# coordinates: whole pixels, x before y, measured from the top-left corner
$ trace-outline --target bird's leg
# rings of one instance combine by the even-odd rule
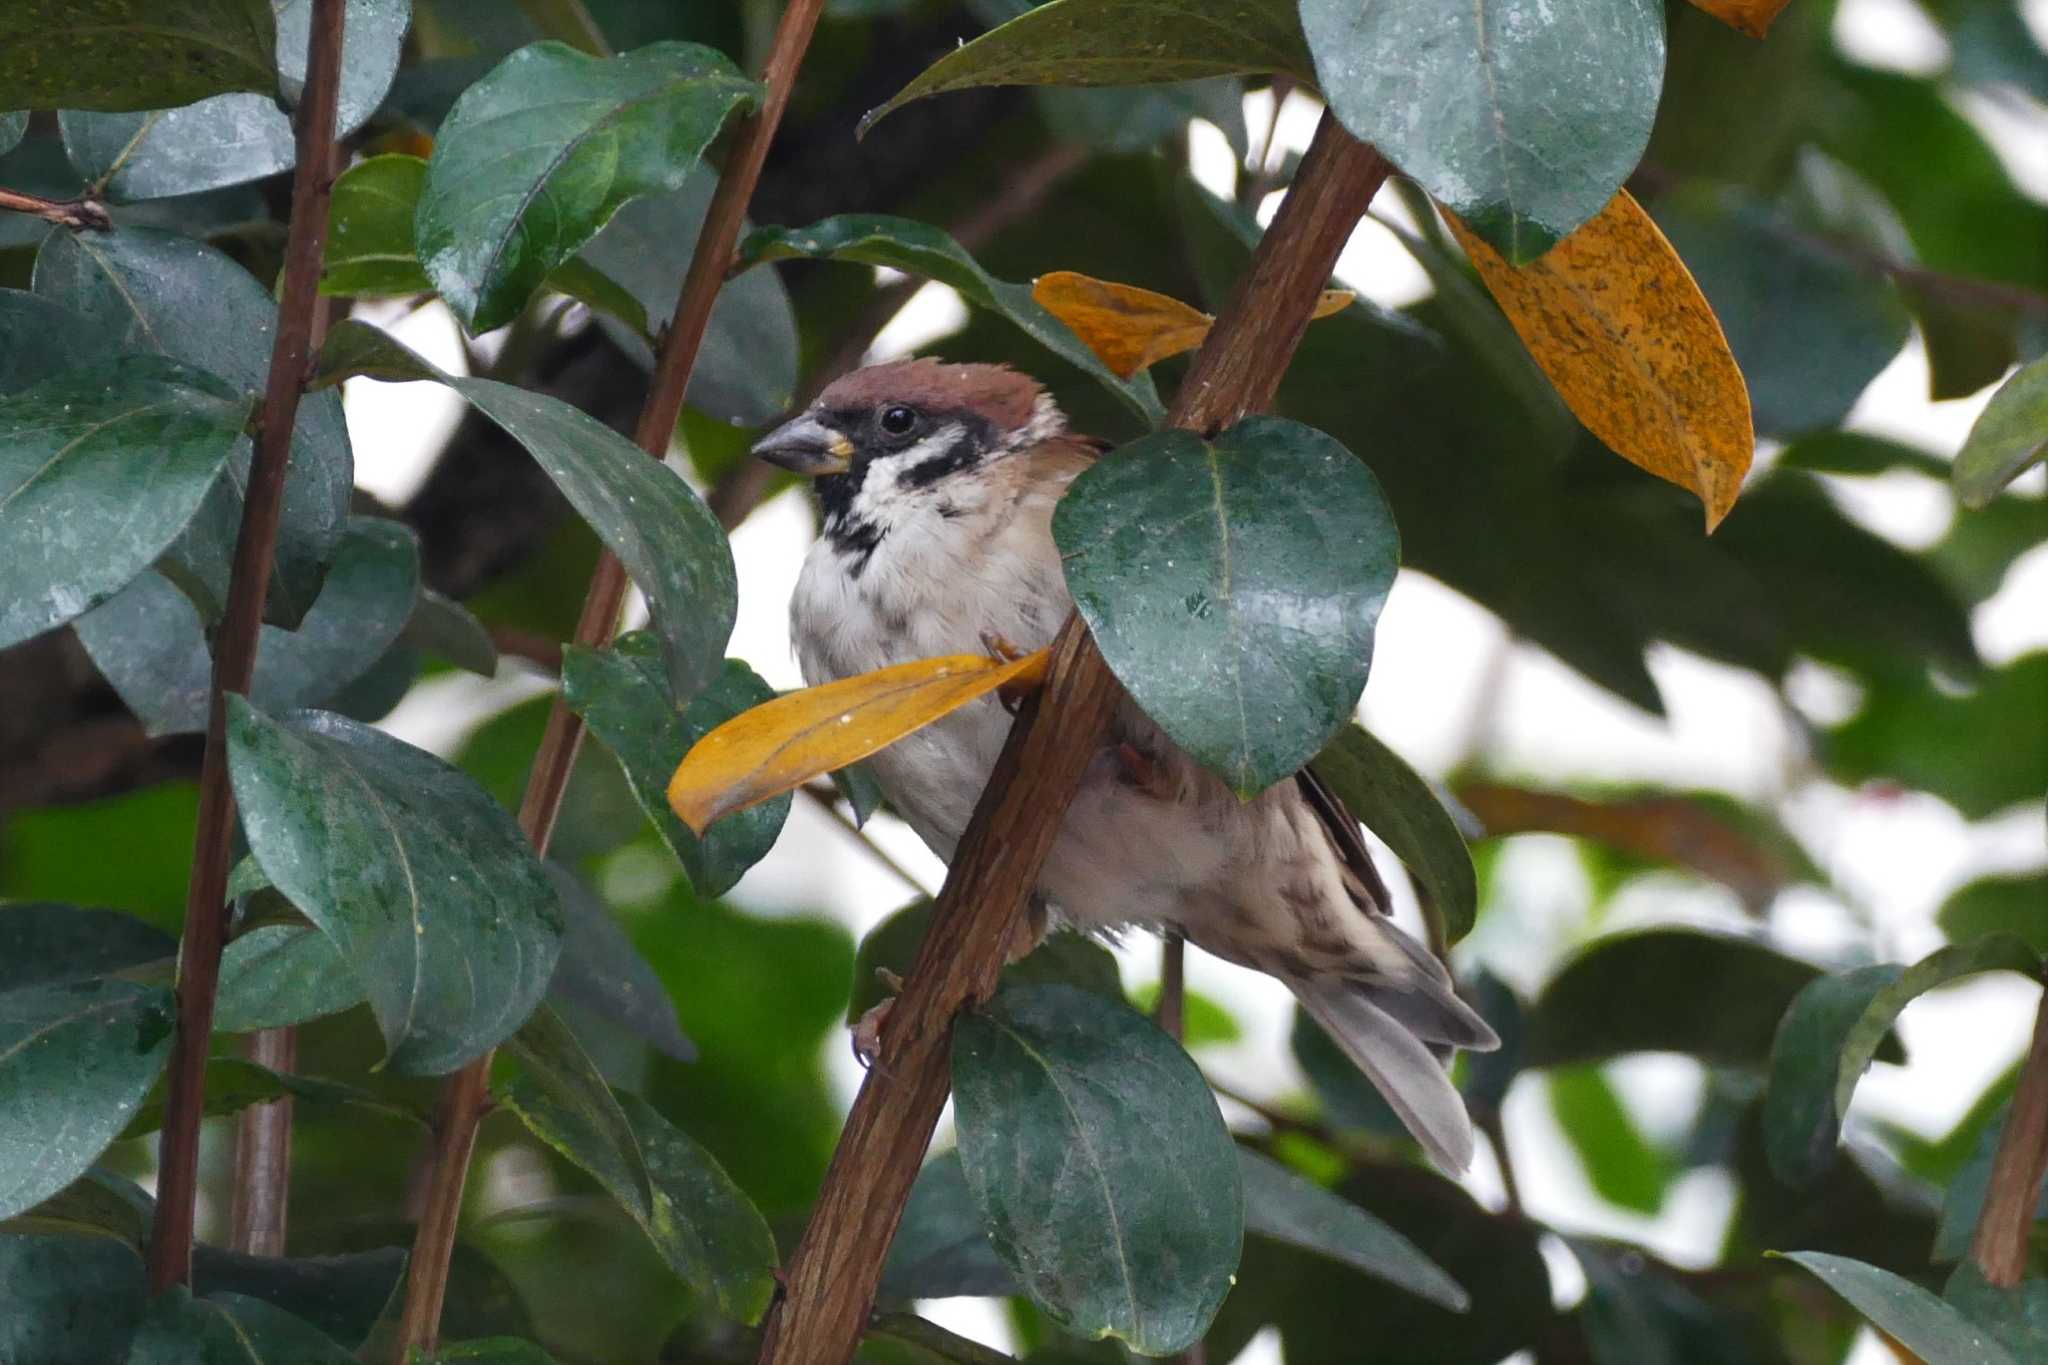
[[[877,968],[876,974],[892,997],[886,998],[866,1011],[850,1030],[852,1051],[864,1068],[872,1069],[880,1057],[880,1035],[904,983],[898,974],[887,968]],[[1014,928],[1005,959],[1006,964],[1018,961],[1036,948],[1043,940],[1049,928],[1049,911],[1042,898],[1033,897]]]
[[[1005,663],[1014,663],[1029,653],[1017,646],[999,631],[985,629],[980,634],[981,641],[989,656]],[[996,689],[997,700],[1013,716],[1025,697],[1039,686],[1036,681],[1026,686],[1003,685]]]

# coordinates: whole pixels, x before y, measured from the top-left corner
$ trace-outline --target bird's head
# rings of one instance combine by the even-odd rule
[[[1001,365],[944,363],[921,358],[865,367],[835,381],[802,413],[773,430],[753,447],[753,453],[792,472],[817,478],[828,534],[885,531],[918,508],[931,508],[948,517],[980,500],[972,495],[993,462],[1062,434],[1065,423],[1058,408],[1035,380]]]

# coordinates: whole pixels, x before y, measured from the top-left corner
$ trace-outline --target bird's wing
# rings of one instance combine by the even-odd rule
[[[1310,766],[1296,774],[1296,783],[1326,834],[1341,866],[1347,891],[1357,906],[1370,914],[1390,914],[1391,902],[1386,885],[1378,873],[1362,836],[1360,823],[1329,784]]]

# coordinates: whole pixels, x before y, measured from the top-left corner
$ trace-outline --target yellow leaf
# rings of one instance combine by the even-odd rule
[[[1167,295],[1139,287],[1101,280],[1072,271],[1056,271],[1037,278],[1033,288],[1033,299],[1073,330],[1119,378],[1128,379],[1160,360],[1199,347],[1214,322],[1213,317]],[[1356,296],[1345,290],[1324,291],[1312,316],[1323,318],[1349,305]]]
[[[1624,189],[1597,215],[1540,258],[1522,267],[1511,266],[1446,210],[1445,216],[1486,284],[1547,376],[1578,419],[1615,452],[1651,473],[1695,492],[1705,504],[1709,532],[1727,515],[1739,492],[1755,447],[1748,391],[1717,319],[1675,251],[1641,207]]]
[[[698,834],[722,816],[752,806],[861,759],[1000,687],[1028,688],[1042,682],[1050,651],[1043,649],[1013,661],[967,654],[913,661],[785,695],[744,712],[707,733],[687,753],[668,786],[667,799],[679,818]]]
[[[1789,0],[1691,0],[1697,7],[1748,36],[1759,39],[1764,38],[1771,24],[1787,4]]]

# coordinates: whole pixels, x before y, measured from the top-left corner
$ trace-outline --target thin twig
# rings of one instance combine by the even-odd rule
[[[0,209],[35,216],[74,231],[89,229],[106,230],[113,226],[105,207],[89,196],[59,200],[7,189],[0,189]]]
[[[741,121],[696,244],[635,432],[636,442],[653,458],[662,458],[670,444],[723,275],[776,128],[787,105],[796,74],[825,0],[788,0],[761,77],[767,89],[760,107]],[[406,1299],[397,1336],[397,1360],[435,1346],[471,1152],[486,1102],[491,1055],[487,1053],[455,1073],[445,1087],[436,1118],[433,1169],[407,1272]],[[520,825],[540,854],[547,851],[583,735],[581,720],[558,695],[552,707],[519,812]],[[600,649],[613,637],[628,581],[615,555],[603,552],[589,586],[573,640],[581,646]]]
[[[760,1365],[841,1365],[850,1358],[871,1308],[884,1257],[949,1089],[948,1060],[952,1020],[959,1010],[991,994],[1021,914],[1073,795],[1122,693],[1078,618],[1071,617],[1055,639],[1045,690],[1025,703],[966,831],[905,986],[883,1026],[880,1057],[856,1099],[808,1226],[786,1271],[787,1293],[768,1318]],[[1210,432],[1270,402],[1342,248],[1389,170],[1385,162],[1325,115],[1296,180],[1236,290],[1190,368],[1167,420],[1181,429]],[[1033,724],[1046,711],[1058,722]]]
[[[2048,1175],[2048,991],[2044,991],[2037,1013],[2031,1046],[1995,1152],[1985,1198],[1969,1253],[1986,1281],[2001,1288],[2013,1288],[2024,1278],[2033,1216],[2044,1177]]]
[[[922,882],[839,808],[834,794],[829,790],[807,785],[800,789],[803,795],[866,850],[870,855],[916,894],[927,897],[932,893]]]
[[[296,165],[282,295],[222,624],[217,632],[194,854],[180,954],[177,1031],[168,1072],[165,1123],[160,1145],[157,1202],[149,1249],[149,1283],[158,1292],[189,1280],[204,1084],[225,925],[226,886],[235,813],[226,760],[226,695],[247,692],[251,684],[266,593],[273,566],[293,426],[313,356],[316,290],[328,222],[345,0],[315,0],[310,32],[307,81],[297,115]]]

